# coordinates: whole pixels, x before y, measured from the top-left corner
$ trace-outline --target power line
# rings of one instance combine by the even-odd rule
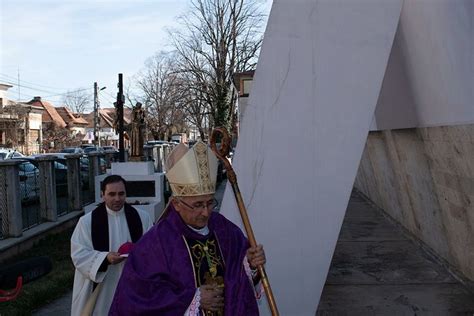
[[[70,92],[78,92],[88,90],[90,90],[90,88],[85,88],[81,89],[75,90],[68,92],[59,94],[52,95],[48,95],[44,96],[44,98],[51,97],[61,96],[65,96],[69,94],[70,94]],[[90,97],[91,99],[91,96]]]
[[[44,92],[52,94],[56,93],[58,92],[49,91],[51,90],[46,90],[29,86],[27,85],[19,84],[8,80],[2,79],[5,82],[13,85],[17,87],[25,88],[31,90],[37,91]]]
[[[116,95],[114,95],[107,91],[107,92],[104,91],[105,94],[109,96],[114,100],[116,100]]]
[[[30,85],[37,86],[50,89],[68,90],[71,90],[69,89],[56,87],[48,86],[31,82],[23,80],[20,80],[20,81]],[[18,78],[7,74],[1,73],[0,74],[1,76],[5,76],[3,77],[9,78],[9,80],[13,80],[17,81]]]
[[[46,98],[46,97],[65,96],[71,93],[72,92],[78,92],[83,91],[90,90],[90,88],[85,88],[59,93],[47,90],[36,88],[25,85],[19,84],[7,80],[1,79],[6,83],[14,85],[14,89],[15,87],[19,87],[35,91],[44,92],[42,93],[47,93],[50,95],[42,96]]]
[[[66,96],[71,92],[78,92],[83,91],[90,90],[90,88],[74,89],[70,89],[66,92],[62,92],[47,90],[35,87],[33,87],[30,85],[21,84],[23,83],[27,83],[29,82],[23,80],[19,80],[21,83],[19,83],[12,81],[17,79],[8,79],[9,78],[13,78],[13,77],[6,74],[0,73],[0,76],[2,76],[7,79],[0,79],[3,81],[14,86],[13,89],[17,89],[19,92],[20,88],[24,88],[29,90],[36,91],[44,93],[48,93],[49,94],[41,97],[47,98],[54,97]],[[33,85],[47,87],[49,86],[39,85],[41,84],[30,83]],[[28,96],[33,97],[32,95],[23,93],[24,95]],[[61,89],[59,88],[52,88],[55,89]]]
[[[106,97],[104,98],[106,99],[113,104],[115,101],[116,103],[116,100],[110,97],[109,94],[104,94],[100,96]]]

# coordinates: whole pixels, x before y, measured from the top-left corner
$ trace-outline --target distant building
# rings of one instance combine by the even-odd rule
[[[240,122],[247,106],[248,100],[249,95],[252,87],[253,78],[255,71],[251,70],[253,71],[248,71],[234,74],[234,84],[238,92],[239,99],[238,100],[238,110],[240,114],[239,122]]]
[[[5,84],[0,84],[0,147],[6,147],[13,148],[27,155],[41,152],[42,134],[42,122],[43,108],[35,105],[12,101],[7,98],[7,90],[13,86]]]
[[[99,120],[99,140],[100,146],[105,146],[105,145],[118,147],[118,141],[119,139],[116,128],[116,108],[102,108],[98,110]],[[86,135],[82,141],[93,144],[94,140],[94,112],[90,113],[85,115],[84,117],[88,124],[86,128]],[[124,127],[128,126],[131,122],[131,116],[132,110],[128,108],[124,108]],[[129,148],[129,137],[127,131],[124,134],[124,142],[125,148]]]
[[[235,147],[239,135],[240,129],[240,122],[241,122],[247,106],[252,84],[255,71],[251,70],[245,72],[235,73],[233,77],[234,81],[234,86],[237,91],[237,95],[238,95],[235,106],[235,116],[233,130],[233,147]]]
[[[80,135],[84,136],[86,134],[86,130],[88,125],[88,121],[84,118],[80,114],[74,113],[66,107],[56,107],[55,109],[57,112],[61,117],[66,124],[67,128],[75,135]]]
[[[81,115],[73,113],[71,110],[66,107],[56,107],[51,103],[42,99],[39,95],[30,100],[27,104],[44,109],[42,116],[43,146],[43,151],[56,151],[66,146],[78,146],[82,144],[82,140],[86,134],[86,128],[88,123]]]

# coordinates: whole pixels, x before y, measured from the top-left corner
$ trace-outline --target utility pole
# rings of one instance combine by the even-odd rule
[[[21,95],[20,88],[21,90],[20,81],[20,70],[18,65],[18,74],[17,72],[18,80],[18,101],[19,103],[21,99]]]
[[[94,144],[95,146],[99,146],[101,145],[100,140],[100,114],[99,116],[100,108],[100,104],[98,96],[99,91],[106,89],[106,87],[103,87],[99,89],[98,86],[97,82],[94,82]]]
[[[123,116],[124,108],[123,82],[123,74],[119,73],[118,76],[119,79],[118,86],[119,91],[117,95],[117,99],[116,104],[117,108],[116,110],[118,127],[119,139],[119,162],[124,162],[125,160],[124,136],[124,120]]]
[[[99,130],[98,132],[99,124],[98,119],[99,115],[98,102],[98,86],[97,82],[94,82],[94,145],[96,146],[100,146],[99,135]]]

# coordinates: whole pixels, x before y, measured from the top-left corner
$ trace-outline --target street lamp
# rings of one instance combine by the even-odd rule
[[[99,130],[100,126],[99,117],[99,110],[100,104],[99,106],[98,92],[103,90],[107,88],[103,87],[99,89],[98,86],[97,82],[94,82],[94,145],[96,146],[100,146],[100,141]]]

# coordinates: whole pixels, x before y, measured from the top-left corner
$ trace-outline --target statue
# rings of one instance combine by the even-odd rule
[[[142,160],[143,156],[144,139],[145,121],[145,113],[141,103],[137,102],[135,108],[134,106],[132,111],[131,134],[131,160]]]

